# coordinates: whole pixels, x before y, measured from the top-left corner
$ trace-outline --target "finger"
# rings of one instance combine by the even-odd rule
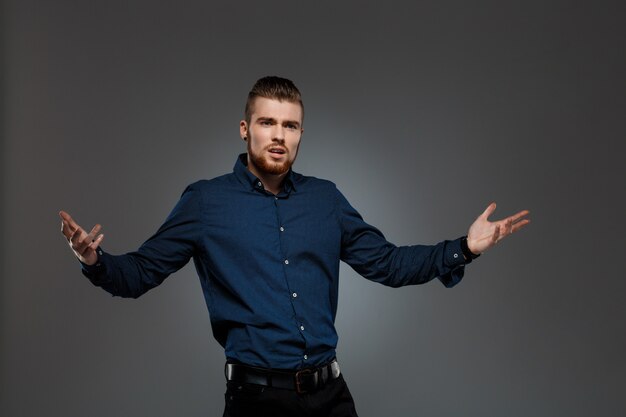
[[[498,223],[495,227],[494,233],[492,236],[492,244],[496,244],[498,242],[500,235],[500,226]]]
[[[61,231],[65,238],[69,240],[74,232],[69,225],[65,220],[62,220],[61,227]]]
[[[80,238],[77,245],[75,249],[79,254],[84,255],[90,248],[91,244],[95,242],[96,235],[98,234],[101,229],[101,224],[96,224],[92,229],[89,234],[85,236]]]
[[[66,212],[60,210],[59,214],[62,220],[61,230],[65,237],[69,240],[74,232],[75,232],[77,228],[81,227],[75,222],[73,220]]]
[[[514,223],[518,222],[518,221],[529,214],[529,212],[528,210],[524,210],[517,213],[512,216],[511,216],[506,220],[510,219]]]
[[[486,220],[495,210],[496,208],[496,203],[494,202],[492,202],[479,217],[480,217]]]
[[[62,221],[61,230],[61,231],[65,237],[69,240],[76,230],[82,229],[79,226],[78,228],[70,226],[70,224],[65,221]]]
[[[78,228],[72,235],[70,239],[70,246],[77,254],[82,255],[87,247],[92,241],[92,239],[88,239],[87,233],[81,228]]]
[[[69,225],[71,229],[75,230],[76,228],[80,228],[80,227],[67,212],[66,212],[62,210],[59,213],[60,217]]]
[[[96,224],[92,229],[85,239],[88,244],[89,244],[94,241],[95,237],[97,236],[101,229],[102,228],[100,224]]]
[[[95,251],[99,246],[104,238],[104,236],[105,235],[101,234],[87,247],[90,249]]]
[[[514,224],[512,228],[512,233],[515,232],[519,230],[526,225],[530,223],[530,220],[528,219],[524,219]]]
[[[74,231],[69,224],[69,223],[67,219],[68,214],[63,211],[59,211],[59,215],[62,221],[61,225],[61,229],[62,233],[67,237],[65,238],[69,238],[73,232]]]
[[[84,232],[85,231],[81,228],[76,228],[72,233],[69,240],[71,245],[74,246],[79,244],[81,236]]]

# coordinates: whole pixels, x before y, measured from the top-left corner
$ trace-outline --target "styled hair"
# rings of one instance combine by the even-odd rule
[[[297,103],[301,106],[302,112],[302,117],[304,117],[304,108],[300,92],[291,80],[275,76],[267,76],[257,80],[248,95],[245,110],[245,119],[248,124],[250,123],[254,102],[257,97],[262,97],[270,99],[276,99],[280,101],[285,101]]]

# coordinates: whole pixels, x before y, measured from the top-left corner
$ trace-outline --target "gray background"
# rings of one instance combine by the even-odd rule
[[[316,2],[280,2],[50,1],[4,1],[2,13],[2,223],[0,416],[218,416],[223,411],[223,352],[210,333],[209,316],[191,264],[136,301],[112,298],[83,278],[59,231],[58,209],[69,210],[86,228],[98,221],[104,225],[106,249],[116,254],[134,249],[160,225],[188,183],[229,172],[244,146],[237,133],[246,95],[256,79],[270,73],[292,78],[303,92],[306,108],[305,132],[296,168],[301,173],[332,179],[364,217],[396,244],[432,243],[464,234],[471,222],[492,199],[498,202],[497,218],[528,207],[534,223],[469,266],[464,281],[451,291],[436,283],[393,290],[369,282],[342,265],[338,320],[340,361],[361,416],[626,416],[625,312],[624,141],[626,130],[626,10],[623,2],[542,1]]]

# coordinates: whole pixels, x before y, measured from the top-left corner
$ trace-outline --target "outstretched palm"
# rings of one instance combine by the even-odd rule
[[[529,210],[524,210],[502,220],[491,222],[487,218],[496,210],[496,203],[491,203],[486,209],[474,222],[469,228],[467,240],[468,246],[471,252],[475,254],[479,254],[485,251],[509,235],[517,231],[530,222],[525,216],[529,215]]]

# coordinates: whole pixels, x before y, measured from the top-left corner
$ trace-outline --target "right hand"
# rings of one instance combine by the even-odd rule
[[[99,234],[102,225],[96,224],[91,231],[88,233],[76,223],[68,213],[60,210],[59,214],[62,220],[61,231],[67,240],[70,247],[78,259],[83,263],[87,265],[94,265],[98,260],[98,255],[96,250],[104,238],[103,234]]]

